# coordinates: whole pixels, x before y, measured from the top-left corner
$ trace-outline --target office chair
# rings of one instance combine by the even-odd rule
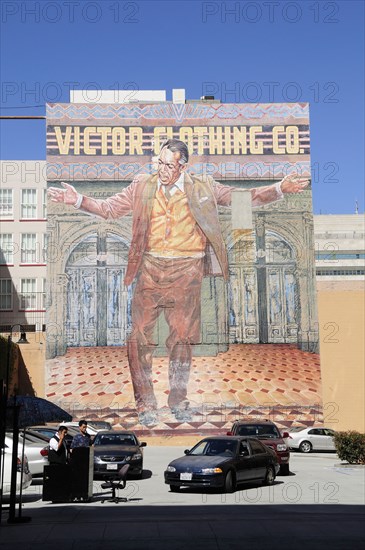
[[[122,489],[126,488],[126,479],[130,465],[126,464],[118,471],[117,476],[101,484],[101,489],[109,489],[111,492],[111,498],[103,499],[100,503],[109,502],[113,502],[117,503],[121,502],[127,502],[128,498],[116,496],[116,491]]]

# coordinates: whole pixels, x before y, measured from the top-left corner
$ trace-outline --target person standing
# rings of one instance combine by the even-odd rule
[[[87,432],[87,421],[85,420],[80,420],[78,424],[79,426],[79,433],[74,436],[71,445],[71,453],[74,448],[85,447],[90,447],[91,443],[91,439],[89,434]]]
[[[66,426],[61,425],[55,435],[50,439],[49,446],[49,453],[48,457],[49,463],[53,465],[66,464],[68,463],[68,456],[66,443],[65,438],[67,434],[68,430]]]
[[[162,146],[158,159],[157,175],[142,174],[138,176],[122,191],[104,200],[96,199],[79,194],[72,185],[62,182],[63,189],[52,187],[48,190],[52,202],[60,202],[105,219],[116,219],[133,212],[132,238],[124,284],[129,285],[136,279],[136,284],[132,301],[132,330],[127,343],[128,358],[136,404],[140,423],[149,426],[156,424],[158,420],[156,399],[153,387],[152,364],[154,346],[153,333],[159,316],[163,310],[169,329],[169,335],[166,341],[169,358],[169,388],[168,405],[178,421],[188,420],[190,416],[188,409],[187,389],[192,359],[192,345],[200,343],[201,307],[201,288],[203,275],[219,275],[228,280],[228,258],[219,220],[217,206],[231,206],[233,187],[221,184],[209,176],[190,176],[186,171],[189,158],[188,146],[178,139],[169,139]],[[261,206],[281,199],[285,193],[301,193],[307,186],[310,180],[290,174],[281,181],[268,186],[250,189],[252,206]]]

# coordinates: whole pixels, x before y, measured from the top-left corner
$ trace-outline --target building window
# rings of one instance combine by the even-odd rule
[[[316,271],[316,275],[319,276],[349,276],[356,275],[356,276],[365,274],[365,270],[363,269],[337,269],[339,270],[331,269],[317,269]]]
[[[12,283],[11,279],[0,279],[0,310],[4,311],[5,310],[12,310]]]
[[[42,263],[47,263],[47,248],[49,239],[49,235],[48,233],[44,233],[43,235],[42,258]]]
[[[42,215],[43,219],[46,219],[47,217],[47,191],[45,188],[43,191],[43,196],[42,211]]]
[[[45,310],[46,308],[46,278],[42,278],[42,285],[41,302],[41,309]]]
[[[25,279],[21,279],[20,310],[32,310],[36,309],[36,278],[27,278]]]
[[[21,193],[21,219],[32,219],[37,218],[37,189],[23,189]]]
[[[0,253],[1,255],[0,260],[0,264],[4,265],[5,264],[13,264],[13,253],[14,249],[13,244],[13,234],[4,233],[0,235]]]
[[[36,253],[36,234],[32,233],[21,234],[21,263],[27,263],[33,264],[37,262]]]
[[[331,261],[340,260],[361,259],[365,259],[365,255],[364,253],[352,252],[348,252],[342,253],[334,252],[328,253],[330,252],[318,252],[316,255],[316,260],[326,260]]]
[[[7,218],[9,219],[13,218],[13,190],[11,189],[0,189],[0,217],[3,219]]]

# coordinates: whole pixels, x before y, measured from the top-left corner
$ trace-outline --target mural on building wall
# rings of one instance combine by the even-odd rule
[[[310,174],[308,104],[246,104],[190,103],[182,105],[166,104],[105,105],[49,104],[47,112],[48,234],[47,393],[77,414],[106,417],[123,426],[165,432],[172,430],[205,432],[229,425],[233,416],[277,412],[285,424],[298,406],[305,422],[320,412],[320,386]]]

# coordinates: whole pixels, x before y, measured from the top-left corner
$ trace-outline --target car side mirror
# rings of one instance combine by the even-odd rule
[[[282,436],[285,440],[285,438],[289,438],[289,433],[287,432],[283,432]]]
[[[142,442],[138,445],[141,447],[146,447],[147,445],[147,443],[146,442]]]
[[[233,435],[231,431],[229,431],[225,434],[228,436],[232,436]]]
[[[187,455],[191,452],[190,451],[189,449],[185,449],[184,452],[185,455]]]

